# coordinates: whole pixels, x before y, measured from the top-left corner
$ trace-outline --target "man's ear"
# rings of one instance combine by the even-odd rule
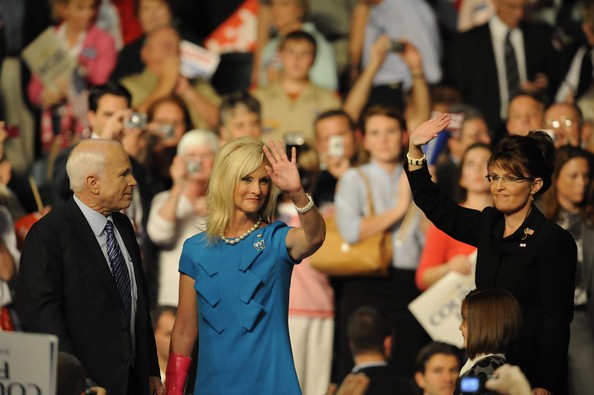
[[[95,127],[95,115],[96,115],[94,111],[89,110],[88,112],[87,110],[87,118],[89,125],[92,131]]]
[[[101,185],[101,180],[98,176],[94,174],[91,174],[86,177],[86,185],[90,192],[96,195],[99,193]]]
[[[388,360],[391,359],[392,354],[392,350],[393,338],[391,335],[385,338],[383,343],[384,349],[384,355]]]
[[[421,389],[424,389],[425,387],[424,381],[424,377],[423,373],[419,372],[415,372],[415,373],[414,377],[417,384]]]

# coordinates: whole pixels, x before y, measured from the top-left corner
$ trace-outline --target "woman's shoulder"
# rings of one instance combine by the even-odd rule
[[[507,362],[505,356],[498,354],[494,354],[485,357],[477,361],[469,370],[465,375],[471,377],[485,376],[487,378],[498,368],[503,365]]]
[[[563,243],[563,242],[571,244],[575,246],[575,241],[573,237],[570,232],[564,229],[556,223],[546,218],[537,208],[533,208],[535,211],[534,215],[537,217],[540,222],[539,225],[539,232],[542,238],[546,243],[553,242],[551,245],[554,245],[560,242]]]
[[[200,232],[188,238],[184,241],[183,248],[184,250],[188,249],[192,249],[205,250],[204,246],[207,247],[208,243],[207,232]]]
[[[281,220],[275,220],[273,221],[262,228],[261,229],[264,233],[268,233],[269,237],[273,237],[284,230],[288,231],[290,230],[290,226],[288,224]]]

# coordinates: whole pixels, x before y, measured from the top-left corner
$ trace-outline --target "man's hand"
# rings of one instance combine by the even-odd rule
[[[88,389],[93,393],[97,395],[107,395],[107,391],[105,388],[98,386],[93,386]]]
[[[164,388],[160,378],[155,376],[150,376],[149,379],[150,394],[153,395],[164,395]]]
[[[419,51],[413,44],[406,40],[402,39],[401,41],[404,45],[404,51],[400,55],[412,74],[419,73],[423,73],[422,66],[422,59],[421,55]]]
[[[390,37],[386,35],[382,35],[374,42],[371,48],[370,55],[369,63],[368,67],[374,67],[378,69],[382,65],[384,61],[390,45]]]
[[[174,185],[181,186],[184,184],[187,179],[188,173],[185,161],[180,155],[176,155],[173,160],[169,170]]]
[[[522,90],[529,93],[534,93],[539,92],[545,90],[548,86],[548,77],[542,73],[537,73],[533,81],[528,81],[521,84]]]
[[[116,112],[110,116],[106,123],[104,128],[101,132],[100,137],[106,139],[112,140],[121,141],[124,133],[124,119],[132,114],[132,109],[124,109]]]
[[[179,57],[169,57],[164,59],[162,67],[158,74],[159,86],[160,86],[172,93],[175,91],[180,77],[180,66],[181,62]]]

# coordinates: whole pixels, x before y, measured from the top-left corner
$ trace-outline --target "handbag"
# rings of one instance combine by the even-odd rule
[[[392,260],[392,246],[391,233],[387,231],[380,232],[355,243],[347,243],[340,233],[334,217],[326,219],[326,237],[323,244],[310,258],[310,263],[312,267],[325,274],[336,276],[386,276]],[[372,195],[369,181],[360,169],[359,173],[365,182],[369,212],[370,216],[375,215]]]

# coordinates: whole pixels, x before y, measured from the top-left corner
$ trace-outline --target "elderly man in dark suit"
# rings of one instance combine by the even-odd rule
[[[154,337],[149,317],[148,300],[141,264],[141,256],[130,220],[119,212],[130,205],[133,189],[136,185],[128,156],[119,143],[111,140],[91,139],[82,141],[74,148],[67,162],[67,170],[74,195],[63,206],[52,211],[33,226],[26,239],[21,261],[17,306],[26,331],[58,335],[60,350],[73,354],[82,362],[89,377],[106,389],[109,394],[163,394]]]
[[[520,90],[533,93],[544,92],[552,96],[558,85],[558,65],[557,54],[551,44],[551,30],[547,27],[528,23],[523,21],[529,0],[493,0],[496,14],[486,23],[454,37],[446,53],[446,79],[460,89],[465,102],[479,108],[483,113],[491,130],[497,131],[502,129],[502,120],[506,120],[508,103]]]

